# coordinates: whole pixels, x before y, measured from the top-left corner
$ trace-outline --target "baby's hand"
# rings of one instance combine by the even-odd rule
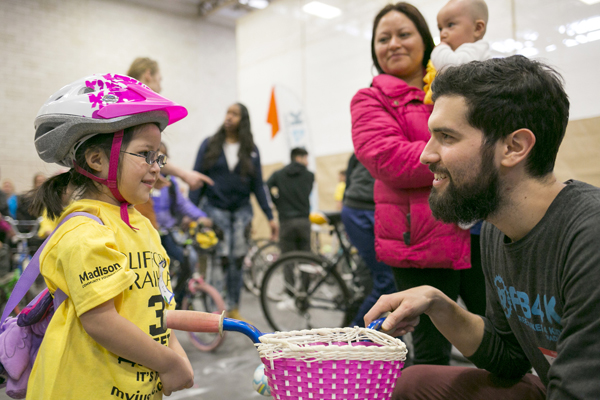
[[[171,362],[164,371],[158,371],[163,387],[163,395],[170,396],[173,392],[192,387],[194,382],[194,374],[190,363],[186,358],[175,354],[172,364]]]

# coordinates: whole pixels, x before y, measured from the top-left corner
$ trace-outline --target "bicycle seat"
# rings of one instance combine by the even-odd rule
[[[333,225],[337,225],[341,223],[342,222],[341,217],[341,212],[339,211],[327,211],[329,212],[324,212],[324,214],[327,218],[328,219],[330,224]]]
[[[341,223],[341,212],[337,211],[332,211],[328,212],[314,212],[310,213],[309,218],[312,224],[323,225],[327,224],[336,225]]]

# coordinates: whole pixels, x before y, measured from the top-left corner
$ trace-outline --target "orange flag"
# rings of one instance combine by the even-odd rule
[[[279,124],[278,119],[277,108],[275,98],[275,90],[273,86],[272,90],[269,108],[268,112],[267,121],[272,127],[272,138],[275,137],[279,130]]]

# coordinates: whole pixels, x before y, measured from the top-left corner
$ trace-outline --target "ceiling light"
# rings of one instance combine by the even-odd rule
[[[590,5],[595,4],[600,2],[600,0],[579,0],[586,4]]]
[[[303,6],[303,11],[309,14],[314,15],[321,18],[327,19],[331,19],[336,17],[340,15],[341,11],[340,9],[318,1],[313,1],[308,3]]]
[[[253,8],[262,9],[266,8],[269,4],[269,1],[267,0],[248,0],[247,5]]]

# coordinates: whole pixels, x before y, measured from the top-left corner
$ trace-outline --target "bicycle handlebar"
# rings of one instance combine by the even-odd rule
[[[204,312],[184,310],[166,310],[163,316],[163,325],[170,329],[192,332],[198,332],[219,333],[222,337],[223,333],[223,323],[225,312],[218,314]]]
[[[4,216],[3,219],[10,224],[13,229],[14,233],[14,238],[19,239],[30,239],[37,235],[39,226],[44,217],[39,217],[34,220],[16,220],[8,216]],[[33,229],[26,233],[19,231],[19,226],[29,226]]]

